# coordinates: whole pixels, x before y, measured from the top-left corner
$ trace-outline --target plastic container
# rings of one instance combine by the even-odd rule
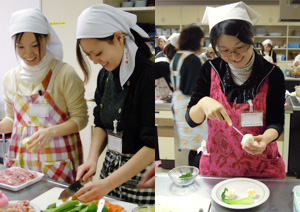
[[[147,3],[146,1],[136,1],[135,3],[135,7],[145,7]]]
[[[299,43],[288,43],[288,48],[299,48]]]
[[[195,180],[195,179],[199,173],[199,169],[193,166],[180,166],[176,167],[171,170],[170,170],[168,174],[171,179],[176,185],[185,186],[192,184]],[[182,174],[183,175],[188,173],[191,173],[192,175],[191,177],[187,177],[181,178]]]
[[[122,2],[122,7],[133,7],[134,3],[135,2]]]

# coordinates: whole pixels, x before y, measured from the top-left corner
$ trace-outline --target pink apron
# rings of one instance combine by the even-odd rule
[[[45,91],[42,91],[41,97],[39,93],[31,95],[24,95],[17,93],[16,78],[13,72],[13,84],[15,88],[13,104],[14,114],[14,123],[9,150],[5,158],[5,163],[7,167],[16,166],[44,173],[48,177],[57,181],[65,183],[71,183],[75,180],[77,167],[83,162],[83,157],[82,146],[79,133],[72,134],[67,136],[59,137],[54,137],[48,145],[43,150],[38,153],[30,153],[24,146],[21,141],[26,137],[29,137],[39,130],[52,126],[60,124],[68,120],[68,115],[59,109],[52,98],[52,89],[56,74],[62,65],[62,63],[58,64],[53,60],[49,67],[49,72],[42,82]],[[29,115],[29,108],[32,103],[38,104],[41,103],[48,103],[50,107],[49,117],[37,117]]]
[[[256,155],[252,155],[243,150],[241,144],[242,136],[236,132],[233,128],[228,126],[227,122],[221,122],[208,119],[208,124],[209,128],[208,139],[206,146],[209,155],[202,155],[200,162],[200,175],[217,176],[233,176],[256,177],[281,178],[285,178],[285,167],[284,162],[278,151],[277,143],[275,141],[268,144],[265,151],[261,154]],[[250,133],[248,134],[258,135],[264,133],[264,127],[245,127],[241,127],[240,120],[240,112],[245,111],[249,111],[250,107],[248,103],[238,104],[231,104],[227,102],[227,99],[221,89],[220,80],[212,67],[211,72],[211,84],[210,97],[220,102],[224,106],[234,125],[244,134]],[[262,84],[258,93],[253,100],[253,110],[264,111],[263,118],[264,126],[266,125],[266,99],[268,87],[268,77]]]

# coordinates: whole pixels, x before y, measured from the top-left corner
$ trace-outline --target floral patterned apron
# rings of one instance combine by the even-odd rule
[[[209,119],[208,122],[209,129],[208,140],[206,146],[208,154],[203,154],[200,160],[200,175],[217,176],[233,176],[256,177],[281,178],[285,178],[285,165],[283,160],[279,153],[276,141],[272,142],[267,145],[266,149],[262,154],[254,155],[250,154],[243,150],[241,144],[242,136],[236,132],[233,128],[228,126],[227,122],[221,122]],[[210,97],[218,101],[224,106],[234,125],[244,134],[250,133],[248,134],[258,135],[264,133],[264,127],[245,127],[241,127],[240,120],[240,112],[245,111],[249,111],[250,107],[248,103],[238,104],[231,104],[227,102],[227,99],[221,89],[220,80],[212,67],[211,72],[211,84]],[[265,127],[266,123],[266,99],[268,87],[268,78],[266,78],[262,84],[258,93],[253,100],[253,110],[264,111],[263,116],[263,122]]]
[[[44,149],[38,153],[30,153],[24,146],[21,141],[25,138],[31,136],[39,130],[52,126],[60,124],[68,120],[68,115],[59,109],[52,97],[52,90],[55,77],[63,63],[56,64],[55,60],[53,60],[50,65],[49,71],[42,83],[43,87],[45,90],[39,93],[31,95],[24,95],[17,93],[17,86],[15,72],[13,72],[12,82],[15,89],[13,102],[14,116],[14,121],[11,142],[8,152],[5,157],[5,165],[9,167],[12,166],[18,166],[27,169],[44,173],[48,177],[54,180],[65,183],[71,183],[75,180],[77,167],[83,162],[83,155],[82,146],[79,133],[77,133],[61,137],[54,137]],[[50,111],[48,117],[35,117],[29,115],[29,109],[31,104],[40,104],[45,103],[49,104]]]
[[[172,106],[175,124],[176,131],[178,132],[179,142],[179,148],[182,149],[196,150],[200,147],[203,140],[207,140],[208,128],[206,120],[200,125],[192,129],[187,123],[185,117],[186,110],[191,97],[183,94],[179,87],[181,79],[180,70],[185,59],[194,52],[184,52],[180,58],[177,65],[176,70],[173,70],[173,59],[170,65],[171,77],[171,81],[174,87],[174,90],[172,100]]]

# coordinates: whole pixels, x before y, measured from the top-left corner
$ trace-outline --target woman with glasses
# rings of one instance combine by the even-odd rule
[[[258,21],[259,15],[243,2],[239,2],[215,8],[207,7],[203,20],[210,25],[210,40],[212,45],[219,57],[203,65],[187,109],[186,118],[190,126],[198,126],[206,119],[208,123],[208,140],[201,150],[203,151],[200,162],[200,175],[215,176],[236,176],[285,178],[285,167],[284,162],[278,151],[276,140],[282,132],[284,120],[285,87],[283,74],[279,68],[265,60],[262,56],[257,54],[253,48],[254,34],[253,24]],[[242,134],[253,134],[255,143],[242,146],[241,142],[243,136],[236,131],[234,127],[238,129]]]
[[[172,107],[174,115],[175,127],[178,134],[179,145],[179,149],[184,150],[189,150],[189,165],[199,167],[200,153],[198,155],[196,150],[200,147],[202,140],[206,140],[207,136],[207,128],[204,124],[193,129],[186,124],[185,116],[186,108],[194,87],[201,68],[201,63],[198,55],[200,55],[204,40],[204,33],[200,26],[195,24],[191,24],[184,27],[180,34],[178,45],[178,50],[174,56],[170,64],[171,77],[171,82],[174,89],[172,101]]]

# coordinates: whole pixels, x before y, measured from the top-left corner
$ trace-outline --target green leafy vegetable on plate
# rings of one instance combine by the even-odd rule
[[[221,195],[222,201],[228,204],[236,204],[245,205],[249,205],[253,203],[254,203],[253,197],[249,196],[251,197],[248,197],[241,199],[238,200],[228,199],[225,198],[225,192],[229,190],[226,187]]]

